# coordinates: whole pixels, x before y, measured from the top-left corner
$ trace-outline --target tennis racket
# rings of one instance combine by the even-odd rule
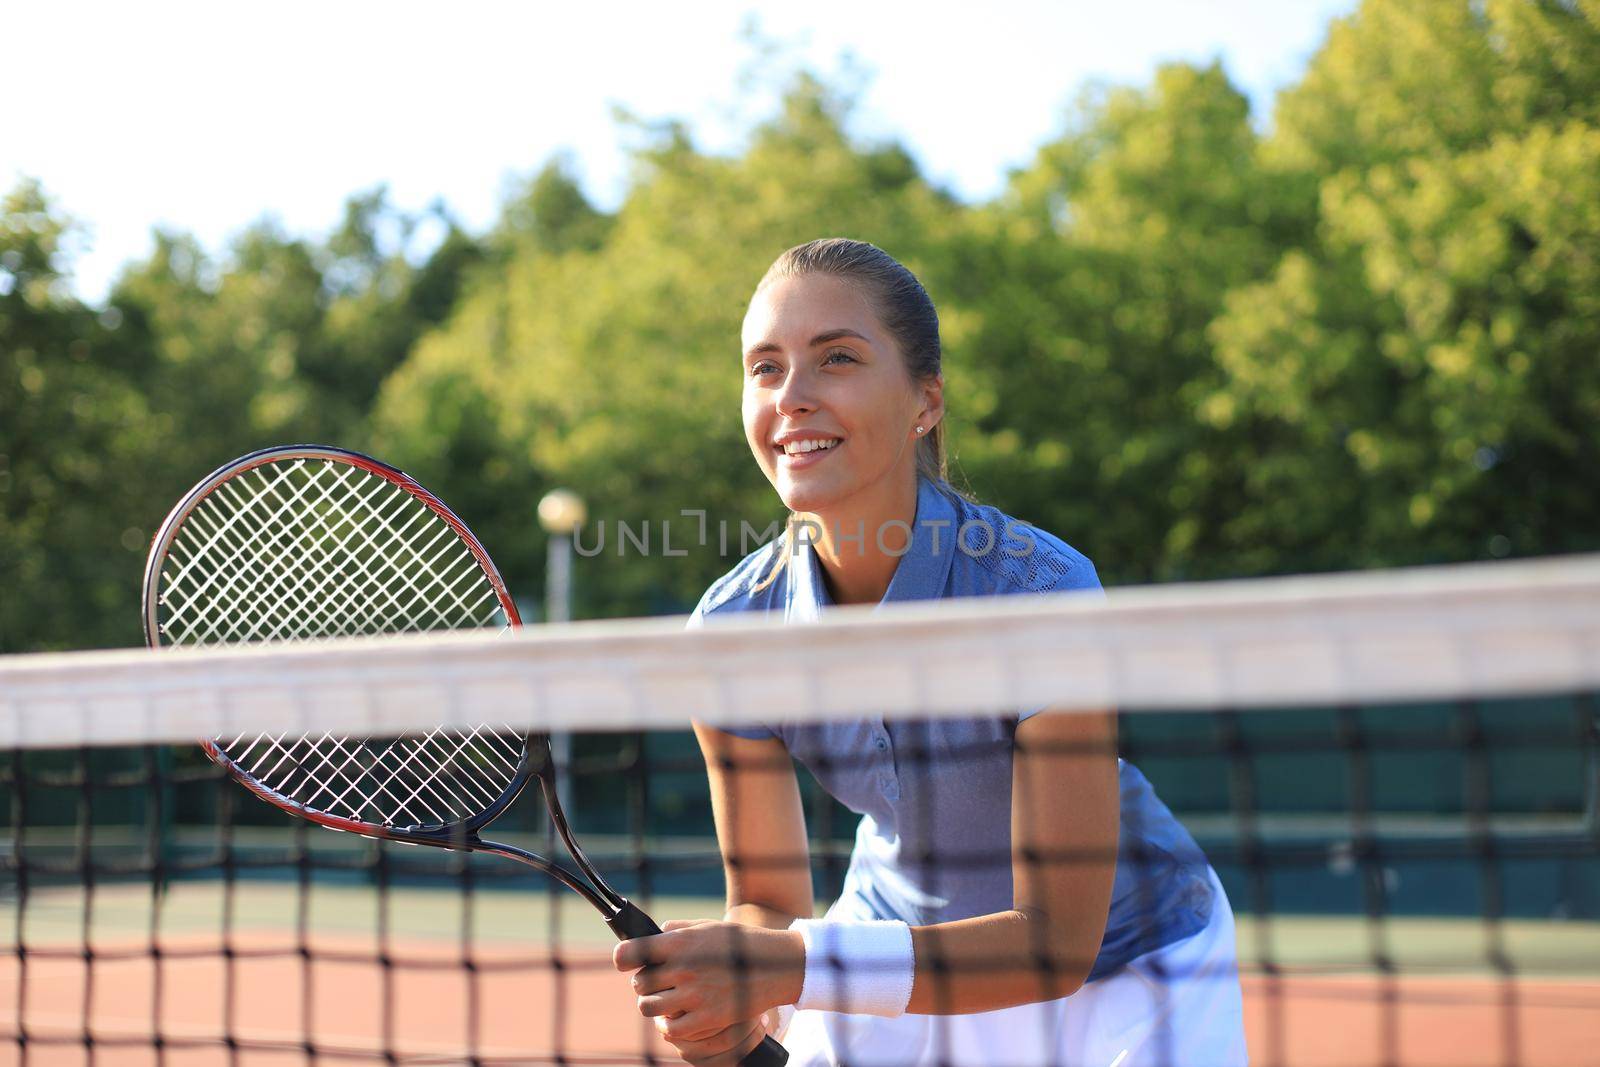
[[[145,571],[143,597],[145,637],[151,647],[202,646],[258,641],[308,641],[344,636],[520,626],[518,612],[491,558],[470,530],[441,500],[403,472],[357,452],[309,445],[264,449],[228,463],[193,487],[170,512],[154,538]],[[560,804],[549,737],[497,723],[466,729],[438,729],[399,739],[251,733],[202,740],[204,751],[252,793],[291,814],[329,828],[403,843],[490,853],[526,864],[573,890],[595,908],[620,940],[661,932],[644,912],[606,884],[579,848]],[[534,780],[577,873],[537,853],[478,837]],[[789,1058],[781,1045],[768,1036],[741,1061],[749,1067],[778,1067]]]

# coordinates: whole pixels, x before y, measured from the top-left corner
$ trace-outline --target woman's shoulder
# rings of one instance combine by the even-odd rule
[[[782,586],[782,579],[766,582],[783,549],[784,536],[780,535],[747,555],[707,588],[691,615],[691,625],[696,625],[704,618],[715,613],[731,613],[756,610],[765,610],[771,606],[775,592]]]
[[[974,573],[974,578],[992,587],[981,591],[994,594],[1035,593],[1101,589],[1098,575],[1091,559],[1060,537],[990,505],[978,503],[950,493],[959,518],[956,559]]]

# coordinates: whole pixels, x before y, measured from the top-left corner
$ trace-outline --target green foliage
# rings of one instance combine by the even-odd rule
[[[1600,379],[1595,362],[1600,333],[1600,128],[1566,123],[1495,138],[1481,150],[1343,175],[1325,185],[1326,258],[1287,257],[1271,281],[1236,292],[1214,327],[1220,361],[1231,377],[1203,409],[1216,425],[1248,420],[1273,441],[1271,453],[1249,473],[1253,498],[1283,513],[1241,513],[1229,540],[1317,565],[1308,534],[1339,530],[1342,543],[1328,566],[1353,556],[1375,564],[1592,549],[1597,509],[1591,481],[1600,459]]]
[[[1215,529],[1214,558],[1234,558],[1243,572],[1377,565],[1593,549],[1598,509],[1585,472],[1595,470],[1597,398],[1595,292],[1600,119],[1600,22],[1595,5],[1519,0],[1440,4],[1417,0],[1368,0],[1356,15],[1336,25],[1303,82],[1280,98],[1277,135],[1262,147],[1266,167],[1292,185],[1315,175],[1317,237],[1285,253],[1271,278],[1233,291],[1210,331],[1226,381],[1200,407],[1203,421],[1259,441],[1236,512]]]
[[[483,254],[455,227],[421,266],[412,266],[389,235],[403,237],[414,223],[389,207],[381,189],[352,199],[343,226],[322,246],[291,238],[266,221],[239,235],[225,260],[214,260],[189,236],[158,232],[153,254],[120,277],[106,309],[98,314],[72,298],[62,273],[63,247],[73,232],[33,183],[22,183],[0,210],[0,478],[1,650],[137,644],[139,579],[150,537],[170,504],[209,469],[252,449],[296,439],[362,446],[366,444],[368,410],[382,381],[405,359],[417,337],[449,312],[462,279]]]
[[[1196,569],[1194,539],[1219,518],[1207,511],[1228,503],[1210,484],[1217,464],[1228,464],[1233,449],[1212,428],[1192,417],[1197,395],[1214,385],[1216,370],[1205,331],[1230,288],[1262,276],[1274,262],[1274,233],[1290,232],[1258,167],[1246,101],[1219,70],[1164,67],[1148,91],[1118,90],[1087,104],[1064,139],[1043,149],[1034,165],[1015,176],[1010,198],[977,214],[959,239],[965,247],[933,291],[957,296],[957,307],[945,306],[952,379],[958,388],[953,417],[961,464],[975,489],[1046,527],[1094,538],[1092,554],[1107,574],[1125,579],[1179,576]]]
[[[580,489],[608,532],[605,552],[582,564],[580,613],[602,615],[683,608],[728,564],[716,554],[719,520],[729,521],[731,545],[737,548],[742,519],[763,527],[781,513],[748,453],[739,417],[739,327],[754,282],[796,234],[851,233],[895,249],[909,259],[947,227],[955,206],[924,184],[906,153],[896,146],[857,147],[842,130],[847,104],[813,81],[801,80],[779,118],[755,132],[748,152],[734,160],[705,156],[671,129],[637,157],[638,183],[597,247],[553,241],[525,222],[517,231],[530,233],[499,271],[482,276],[446,327],[420,344],[408,364],[388,382],[375,414],[375,435],[383,453],[438,480],[453,501],[460,494],[489,525],[479,532],[517,589],[538,589],[545,545],[532,516],[539,494],[560,484]],[[652,531],[649,555],[617,542],[616,522]],[[670,523],[673,551],[693,547],[686,557],[663,555],[662,523]],[[587,220],[594,210],[562,196],[568,218]],[[682,511],[705,510],[710,548],[699,548],[700,521]],[[437,461],[452,448],[463,448],[469,467]]]
[[[591,251],[603,244],[609,232],[611,219],[591,205],[581,189],[569,158],[558,157],[547,164],[504,206],[500,229],[507,251],[514,253],[518,244],[531,244],[534,249],[555,253],[581,249]]]
[[[63,248],[71,239],[74,225],[57,214],[36,183],[24,182],[0,203],[0,648],[85,645],[137,634],[137,616],[129,610],[128,588],[137,581],[143,534],[135,527],[139,494],[126,480],[127,462],[143,445],[136,431],[148,421],[148,407],[137,385],[137,370],[108,339],[114,316],[97,317],[70,297],[62,269]]]
[[[1570,119],[1593,124],[1600,116],[1600,20],[1592,0],[1486,0],[1476,3],[1459,0],[1366,0],[1357,13],[1337,21],[1302,81],[1279,97],[1271,154],[1278,163],[1326,174],[1348,167],[1365,168],[1420,155],[1450,154],[1479,147],[1496,133],[1517,132],[1537,122]]]
[[[748,454],[739,419],[738,327],[754,284],[781,249],[815,236],[845,234],[877,242],[919,272],[941,307],[957,482],[1081,546],[1111,582],[1372,566],[1600,548],[1600,434],[1600,9],[1595,0],[1370,0],[1333,26],[1300,83],[1282,92],[1266,133],[1220,67],[1164,66],[1147,86],[1091,89],[996,201],[963,205],[927,180],[905,148],[852,137],[850,92],[801,74],[736,154],[703,153],[679,123],[642,129],[627,197],[614,214],[590,203],[566,158],[555,158],[508,198],[497,225],[479,239],[438,210],[408,217],[378,188],[351,197],[341,226],[317,242],[262,221],[216,257],[182,234],[158,234],[153,255],[124,273],[103,313],[73,300],[66,280],[74,229],[30,183],[11,193],[0,216],[0,649],[135,642],[137,577],[146,541],[169,501],[213,465],[252,448],[299,438],[369,448],[435,486],[482,536],[523,598],[539,595],[545,546],[533,514],[540,494],[559,485],[579,489],[607,530],[604,552],[578,562],[580,615],[682,610],[740,552],[740,521],[762,529],[782,511]],[[650,554],[617,544],[617,523],[650,527]]]

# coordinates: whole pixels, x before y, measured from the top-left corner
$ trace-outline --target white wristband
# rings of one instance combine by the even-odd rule
[[[846,921],[801,919],[789,927],[801,933],[806,949],[805,972],[797,1008],[892,1017],[903,1014],[911,996],[914,974],[914,954],[910,928],[905,922],[888,920]]]

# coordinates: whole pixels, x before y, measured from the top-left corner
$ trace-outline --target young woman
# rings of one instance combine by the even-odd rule
[[[618,945],[615,966],[630,972],[641,1010],[690,1063],[731,1064],[775,1031],[797,1064],[1067,1064],[1085,1067],[1232,1067],[1246,1063],[1231,914],[1223,890],[1200,851],[1135,768],[1116,758],[1114,713],[1036,711],[1003,718],[755,724],[738,729],[696,728],[707,762],[729,891],[724,920],[669,923],[666,933]],[[833,238],[797,246],[779,257],[755,291],[743,326],[743,423],[755,459],[793,515],[787,534],[742,562],[706,591],[691,624],[746,611],[773,612],[801,624],[829,605],[1100,588],[1091,562],[1059,539],[959,496],[946,482],[942,444],[943,386],[937,316],[924,288],[904,266],[870,244]],[[815,921],[805,821],[790,756],[805,764],[834,796],[862,816],[841,898]]]

